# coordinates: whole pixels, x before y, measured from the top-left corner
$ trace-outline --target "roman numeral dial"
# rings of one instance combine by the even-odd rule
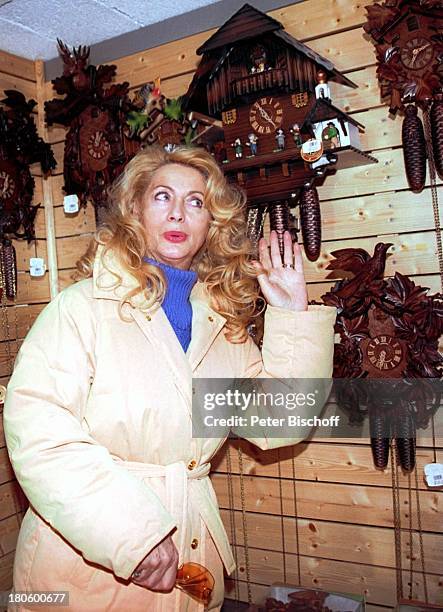
[[[273,133],[281,126],[283,119],[283,109],[279,101],[271,97],[262,97],[251,106],[249,114],[249,121],[252,128],[256,133],[264,135]]]

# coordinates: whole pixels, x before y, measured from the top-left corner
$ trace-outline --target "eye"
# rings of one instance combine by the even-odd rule
[[[160,191],[156,193],[155,193],[154,197],[156,200],[163,201],[168,201],[170,198],[169,193],[165,191]]]
[[[192,207],[197,208],[203,208],[203,202],[201,198],[197,197],[191,197],[188,201],[191,205]]]

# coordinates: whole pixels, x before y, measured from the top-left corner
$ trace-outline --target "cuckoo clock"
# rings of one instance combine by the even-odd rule
[[[320,254],[320,205],[315,186],[329,172],[350,166],[377,162],[360,151],[359,135],[363,127],[332,104],[328,80],[352,87],[357,86],[334,68],[333,64],[285,32],[281,23],[246,3],[196,51],[202,58],[183,101],[184,108],[221,120],[223,130],[219,141],[208,143],[200,139],[216,156],[229,179],[238,183],[246,190],[248,197],[250,238],[255,242],[260,236],[265,210],[270,212],[271,229],[276,229],[282,242],[283,231],[290,228],[290,207],[299,204],[305,252],[309,259],[315,260]]]
[[[89,48],[80,46],[71,52],[65,44],[58,40],[59,50],[64,63],[63,75],[52,81],[55,91],[64,97],[54,99],[45,103],[46,120],[49,125],[58,123],[68,127],[65,143],[64,162],[64,190],[66,194],[77,194],[82,205],[86,205],[87,200],[91,199],[95,207],[97,220],[100,221],[101,213],[107,205],[107,188],[120,173],[130,157],[139,147],[129,139],[124,130],[127,113],[132,109],[128,94],[128,83],[118,84],[111,84],[116,72],[116,66],[98,66],[88,65]]]
[[[428,289],[418,286],[410,279],[397,272],[392,278],[383,278],[387,252],[391,243],[377,243],[372,257],[363,249],[343,249],[332,252],[334,258],[326,269],[343,271],[352,277],[337,282],[332,290],[322,296],[323,303],[336,307],[338,311],[335,330],[340,335],[340,342],[335,344],[333,377],[345,382],[336,400],[350,412],[351,421],[358,422],[369,412],[371,440],[375,464],[379,469],[387,466],[390,436],[396,438],[402,467],[409,472],[415,465],[415,427],[426,427],[429,419],[436,407],[432,397],[428,402],[426,379],[440,380],[443,372],[443,358],[438,351],[438,342],[443,330],[443,294],[427,295]],[[371,380],[385,380],[385,385],[371,385]],[[404,379],[414,379],[414,385],[405,386]],[[411,406],[411,386],[414,394],[414,410]]]
[[[387,0],[382,4],[367,5],[368,22],[363,28],[373,37],[377,54],[377,73],[381,88],[382,97],[390,97],[390,111],[395,114],[399,109],[405,112],[402,134],[404,153],[405,168],[410,188],[415,192],[420,192],[424,188],[426,177],[426,157],[430,158],[432,176],[435,168],[442,179],[443,177],[443,3],[439,0]],[[419,108],[423,111],[425,122],[424,128],[418,113]],[[428,150],[425,140],[429,141]]]
[[[9,238],[26,238],[28,242],[34,239],[34,221],[38,206],[32,206],[35,183],[30,171],[30,164],[39,163],[45,177],[56,165],[50,145],[44,142],[38,135],[32,112],[37,103],[33,100],[26,101],[24,95],[15,90],[6,90],[6,98],[0,101],[0,267],[1,287],[0,292],[4,289],[7,297],[12,300],[16,293],[16,269],[14,248]]]

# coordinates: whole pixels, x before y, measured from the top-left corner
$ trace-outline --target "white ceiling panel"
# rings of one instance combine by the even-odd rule
[[[54,42],[23,25],[3,20],[1,16],[1,6],[0,9],[0,46],[1,50],[23,57],[30,59],[54,57]]]
[[[47,60],[58,56],[56,38],[60,38],[69,45],[92,45],[184,13],[212,4],[219,0],[180,0],[175,2],[168,0],[81,0],[71,1],[59,0],[0,0],[0,49],[33,60],[37,58]]]
[[[139,0],[95,0],[109,9],[121,12],[139,23],[143,26],[149,25],[208,5],[218,1],[219,0],[182,0],[178,1],[166,0],[161,1]]]

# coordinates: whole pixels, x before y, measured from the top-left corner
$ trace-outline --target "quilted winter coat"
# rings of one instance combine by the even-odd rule
[[[267,306],[262,355],[251,339],[242,344],[231,344],[224,335],[225,318],[210,308],[203,283],[197,282],[192,291],[192,340],[185,354],[162,308],[147,309],[144,297],[138,295],[123,307],[123,321],[118,314],[119,300],[136,281],[119,267],[117,259],[108,253],[106,266],[118,272],[124,281],[114,289],[115,279],[101,263],[101,246],[95,261],[93,278],[83,280],[64,290],[42,311],[21,347],[7,391],[4,413],[4,423],[8,452],[17,478],[30,503],[19,532],[14,568],[14,589],[23,591],[48,590],[69,591],[69,607],[59,609],[90,612],[163,612],[204,610],[202,606],[177,589],[167,594],[152,592],[129,581],[132,572],[149,551],[171,532],[182,562],[197,561],[212,571],[216,584],[209,610],[218,610],[223,600],[223,564],[228,574],[236,568],[209,476],[210,460],[225,440],[191,438],[191,377],[331,377],[336,309],[328,306],[310,306],[306,312],[293,312],[276,307]],[[297,443],[301,440],[263,438],[253,441],[263,449]],[[39,606],[40,611],[59,608]]]

